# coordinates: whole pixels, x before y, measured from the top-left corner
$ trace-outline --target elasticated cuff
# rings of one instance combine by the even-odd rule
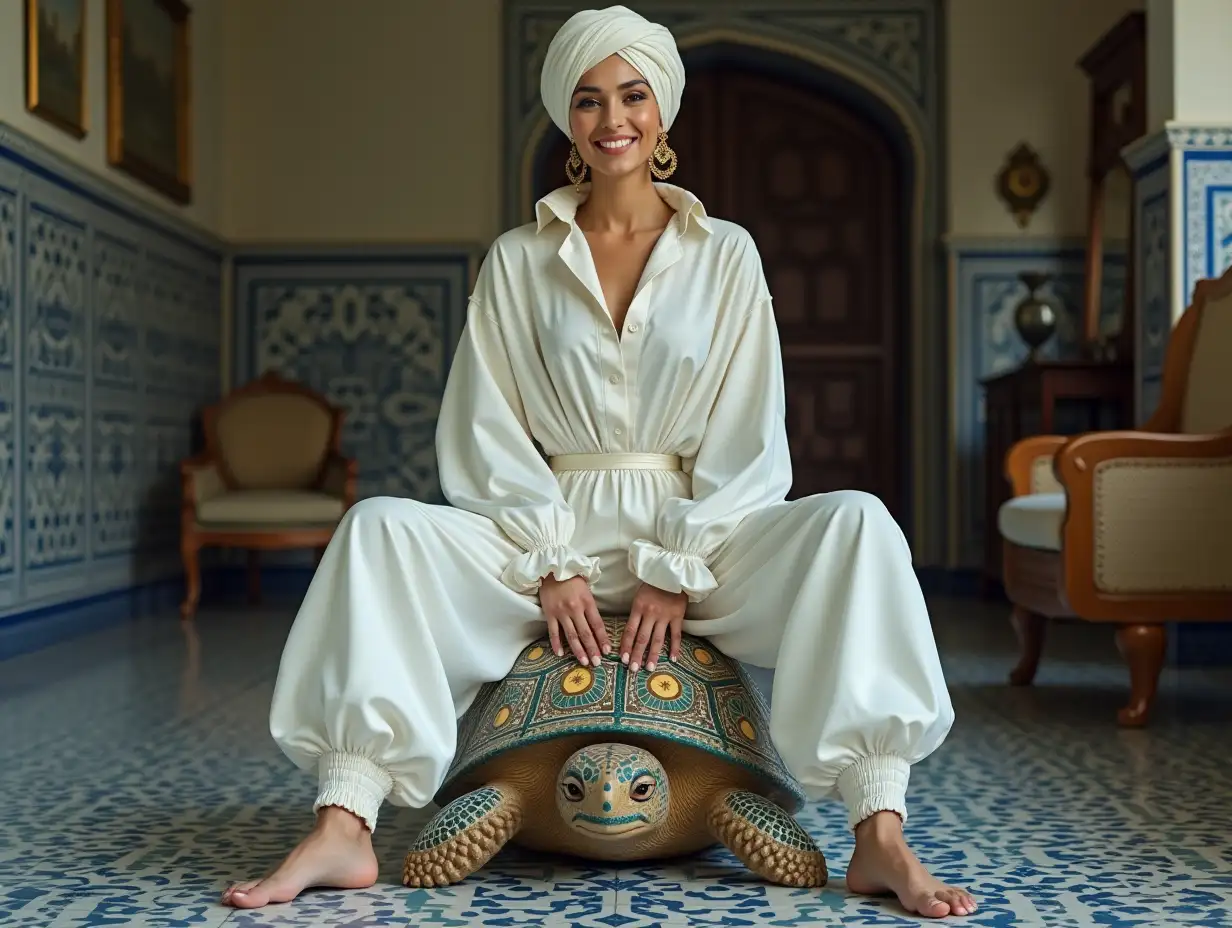
[[[892,755],[873,755],[861,759],[847,768],[839,775],[837,783],[840,794],[848,809],[849,826],[853,829],[864,820],[881,811],[895,812],[905,823],[907,817],[906,804],[906,792],[911,768],[903,758]]]
[[[327,806],[337,806],[349,811],[363,820],[370,831],[374,831],[380,806],[392,788],[392,778],[386,770],[372,760],[362,755],[334,752],[322,756],[319,761],[319,793],[313,808],[314,813]]]

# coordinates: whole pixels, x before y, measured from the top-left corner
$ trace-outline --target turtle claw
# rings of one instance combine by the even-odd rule
[[[772,883],[797,887],[823,887],[829,878],[824,856],[813,840],[787,811],[762,796],[745,790],[731,790],[718,797],[710,810],[708,822],[713,836],[729,848],[750,870]]]
[[[479,869],[507,843],[520,829],[523,820],[520,796],[506,785],[488,785],[456,798],[437,813],[424,828],[405,858],[403,876],[404,884],[411,887],[438,887],[459,882]]]

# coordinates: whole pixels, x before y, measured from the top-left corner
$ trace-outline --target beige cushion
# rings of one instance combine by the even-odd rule
[[[1061,531],[1066,509],[1066,498],[1064,493],[1037,493],[1013,498],[1002,504],[998,514],[998,527],[1003,539],[1023,547],[1052,551],[1061,551]]]
[[[197,511],[197,524],[208,525],[230,524],[285,526],[301,526],[337,523],[343,513],[343,501],[336,497],[317,492],[289,490],[238,490],[224,493],[199,504]]]
[[[222,409],[216,425],[220,456],[238,487],[245,489],[310,489],[317,480],[329,449],[332,422],[329,411],[308,397],[290,393],[274,393],[237,399]]]

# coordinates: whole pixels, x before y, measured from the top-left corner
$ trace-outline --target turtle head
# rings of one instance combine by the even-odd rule
[[[557,786],[557,807],[566,825],[592,838],[622,838],[656,828],[666,817],[669,805],[669,788],[667,775],[658,759],[647,750],[619,743],[602,743],[584,747],[568,758],[560,769]]]

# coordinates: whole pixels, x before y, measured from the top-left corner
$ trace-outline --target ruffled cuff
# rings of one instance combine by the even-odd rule
[[[501,578],[505,585],[516,592],[524,594],[533,594],[539,590],[542,579],[552,573],[559,582],[581,576],[592,584],[601,574],[598,558],[585,557],[565,545],[551,545],[534,548],[514,558],[506,567]]]
[[[646,584],[673,593],[686,592],[691,603],[699,603],[717,588],[717,581],[700,555],[670,550],[647,540],[636,540],[629,549],[629,567],[634,576]]]

